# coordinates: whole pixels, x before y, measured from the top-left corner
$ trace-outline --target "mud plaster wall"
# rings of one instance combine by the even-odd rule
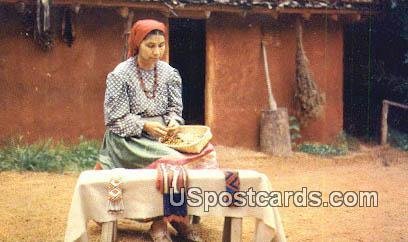
[[[261,46],[262,37],[267,41],[269,68],[274,96],[279,106],[288,108],[289,114],[293,114],[293,100],[295,80],[295,59],[296,43],[293,17],[281,18],[277,21],[260,19],[252,17],[242,18],[232,15],[217,15],[213,14],[207,24],[207,56],[206,97],[206,123],[212,128],[214,135],[214,142],[218,144],[256,148],[259,143],[259,120],[261,111],[267,109],[267,96]],[[325,94],[327,100],[324,113],[319,119],[302,129],[302,140],[329,142],[342,130],[343,122],[343,34],[341,24],[333,22],[328,22],[324,17],[314,17],[305,23],[304,32],[304,47],[317,84]],[[266,22],[268,26],[264,36],[261,25]]]
[[[0,46],[0,140],[23,135],[26,142],[50,137],[75,142],[80,135],[90,138],[101,139],[104,131],[103,118],[103,102],[106,75],[121,61],[123,43],[122,34],[125,21],[113,9],[82,9],[76,20],[76,39],[72,48],[61,42],[58,34],[54,37],[55,47],[49,52],[44,52],[30,39],[18,33],[23,29],[13,8],[0,6],[1,15]],[[213,14],[207,23],[206,106],[206,123],[212,127],[216,144],[243,146],[253,148],[258,145],[259,135],[259,115],[262,110],[267,108],[267,96],[260,44],[261,34],[261,20],[256,18]],[[317,84],[326,92],[327,102],[325,114],[316,122],[302,130],[303,139],[327,142],[342,129],[342,58],[343,48],[342,30],[340,25],[317,18],[313,18],[305,26],[304,44]],[[295,33],[292,25],[293,19],[281,19],[272,23],[267,35],[270,68],[273,90],[279,106],[287,106],[291,113],[295,68],[294,64],[295,44]],[[167,22],[160,14],[152,12],[136,13],[136,19],[150,17]],[[54,25],[55,34],[59,32],[58,26]]]
[[[27,38],[20,34],[22,28],[14,8],[2,5],[1,10],[0,49],[0,139],[4,141],[12,137],[24,136],[24,140],[30,142],[51,137],[57,140],[62,139],[69,142],[76,142],[81,135],[87,138],[95,138],[101,140],[105,129],[103,121],[103,104],[106,75],[121,61],[124,42],[122,38],[125,20],[115,11],[111,9],[89,9],[82,8],[76,19],[76,40],[71,48],[61,41],[59,35],[60,27],[56,26],[57,19],[52,20],[53,27],[56,34],[54,48],[49,52],[42,52],[31,38]],[[149,14],[143,13],[135,13],[135,20],[146,17],[151,17],[168,22],[158,14],[153,12]]]

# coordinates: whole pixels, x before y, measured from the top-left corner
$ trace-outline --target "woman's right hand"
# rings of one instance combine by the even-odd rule
[[[143,129],[145,132],[154,137],[158,138],[163,136],[166,135],[168,130],[167,127],[158,122],[150,121],[146,121],[144,124]]]

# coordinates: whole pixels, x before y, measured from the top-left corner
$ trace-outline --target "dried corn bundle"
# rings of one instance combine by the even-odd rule
[[[312,120],[316,118],[321,114],[325,100],[324,96],[318,89],[315,82],[312,77],[308,64],[308,60],[305,53],[302,41],[303,30],[301,20],[299,17],[296,21],[297,42],[296,61],[296,87],[294,99],[295,99],[296,113],[302,125],[306,125],[308,121]]]

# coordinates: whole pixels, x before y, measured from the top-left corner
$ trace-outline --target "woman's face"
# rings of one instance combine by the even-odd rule
[[[158,34],[154,34],[149,36],[141,42],[141,43],[139,47],[139,52],[138,56],[141,60],[142,61],[147,63],[152,64],[156,63],[163,55],[165,50],[165,39],[163,35]]]

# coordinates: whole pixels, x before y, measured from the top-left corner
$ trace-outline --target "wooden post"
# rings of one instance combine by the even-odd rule
[[[256,219],[255,230],[254,242],[266,242],[275,241],[277,233],[272,229],[267,226],[263,223],[262,223],[260,219]]]
[[[191,218],[191,224],[199,224],[201,220],[201,217],[200,216],[192,215]]]
[[[242,242],[242,218],[225,217],[224,222],[224,226],[223,233],[222,242]]]
[[[408,105],[402,104],[399,103],[386,100],[383,100],[382,110],[381,123],[381,145],[385,145],[387,143],[388,125],[388,112],[390,104],[392,106],[393,106],[405,109],[408,109]]]
[[[389,105],[384,99],[382,106],[381,131],[381,145],[385,145],[387,142],[388,124],[387,119],[388,121],[388,115]]]
[[[102,223],[101,242],[114,242],[116,241],[117,233],[117,221],[113,221],[109,222],[106,222]]]

